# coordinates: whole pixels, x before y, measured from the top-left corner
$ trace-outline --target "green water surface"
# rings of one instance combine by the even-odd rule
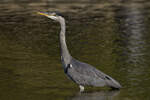
[[[1,0],[0,3],[0,99],[3,100],[144,100],[150,100],[150,32],[150,0],[93,0],[94,1],[86,0],[75,0],[77,1],[69,0],[55,0]],[[66,38],[68,47],[72,56],[79,60],[90,64],[94,66],[119,81],[123,87],[120,91],[112,91],[107,88],[95,88],[87,87],[84,93],[79,93],[79,89],[78,86],[67,78],[63,71],[60,60],[60,53],[59,38],[60,24],[47,18],[36,14],[37,11],[59,11],[65,16],[67,28]]]

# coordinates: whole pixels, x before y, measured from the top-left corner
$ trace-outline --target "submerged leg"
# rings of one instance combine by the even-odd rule
[[[80,85],[79,84],[80,92],[83,92],[84,90],[84,86]]]

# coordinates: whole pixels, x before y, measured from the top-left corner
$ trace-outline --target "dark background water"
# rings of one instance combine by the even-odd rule
[[[142,100],[140,99],[149,100],[150,98],[149,94],[150,90],[150,42],[150,1],[148,0],[91,0],[39,0],[1,0],[0,3],[0,99],[3,100],[65,100]],[[123,87],[120,91],[110,91],[109,89],[101,88],[92,88],[88,87],[84,93],[79,93],[79,89],[78,86],[68,79],[66,77],[61,66],[59,47],[59,38],[58,38],[60,27],[58,23],[42,16],[36,14],[37,11],[59,11],[65,16],[67,27],[67,45],[73,57],[90,64],[113,77],[121,83]]]

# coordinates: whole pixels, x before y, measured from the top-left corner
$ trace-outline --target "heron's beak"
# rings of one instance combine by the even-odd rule
[[[41,12],[37,12],[37,14],[44,15],[45,16],[49,16],[49,15]]]

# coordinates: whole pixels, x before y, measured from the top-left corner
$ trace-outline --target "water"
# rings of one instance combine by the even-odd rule
[[[107,1],[103,0],[99,1],[78,0],[74,1],[60,0],[55,1],[47,0],[1,0],[0,3],[0,71],[0,99],[3,100],[43,100],[128,100],[139,100],[143,99],[148,100],[150,99],[149,93],[150,89],[150,61],[150,48],[149,44],[150,38],[149,31],[150,33],[150,12],[149,14],[150,4],[149,0],[130,0],[122,1],[124,0]],[[59,48],[59,38],[58,38],[60,27],[58,23],[42,16],[36,14],[37,11],[60,11],[65,16],[67,27],[67,45],[73,57],[90,64],[113,77],[121,83],[124,88],[119,91],[111,91],[106,88],[95,88],[87,87],[85,93],[79,93],[79,89],[78,86],[68,79],[66,77],[61,66]]]

